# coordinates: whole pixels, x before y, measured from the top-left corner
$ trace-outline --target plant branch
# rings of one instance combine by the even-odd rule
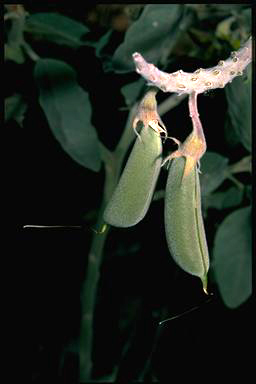
[[[232,174],[229,174],[228,173],[227,178],[233,182],[236,186],[238,189],[243,190],[244,188],[244,184],[243,184],[236,179]]]
[[[205,139],[203,130],[201,122],[199,116],[197,105],[197,93],[195,92],[191,92],[191,93],[189,96],[189,108],[190,116],[192,120],[193,127],[193,131],[196,137],[204,142],[205,142]]]
[[[234,164],[230,165],[229,167],[229,171],[231,174],[245,172],[252,172],[252,163],[251,165],[252,156],[250,155],[248,156],[246,156]]]
[[[82,312],[80,332],[80,381],[83,382],[90,380],[92,366],[92,362],[91,358],[92,354],[93,336],[93,327],[94,313],[97,295],[97,289],[105,242],[107,238],[109,227],[107,227],[106,231],[99,235],[95,233],[93,235],[91,248],[89,252],[87,270],[85,280],[81,290],[81,302]],[[100,148],[105,167],[105,179],[103,197],[102,203],[99,212],[97,224],[97,228],[102,228],[104,222],[102,217],[106,204],[109,200],[117,184],[123,160],[128,149],[134,137],[134,133],[131,127],[135,111],[138,106],[134,106],[130,111],[124,131],[114,152],[110,151],[100,142]]]
[[[228,83],[232,81],[237,76],[242,75],[243,71],[252,59],[252,38],[250,37],[241,49],[235,52],[231,52],[231,57],[224,61],[220,60],[216,66],[206,69],[199,68],[195,72],[190,73],[179,70],[173,73],[169,73],[161,71],[154,65],[147,62],[139,53],[135,52],[133,55],[133,59],[136,67],[136,71],[148,81],[150,85],[156,86],[164,92],[174,92],[180,94],[195,92],[198,94],[211,89],[222,88]]]
[[[40,56],[33,50],[29,44],[24,41],[21,44],[21,45],[29,57],[34,61],[38,61],[40,58]]]
[[[91,357],[92,353],[93,337],[93,329],[94,313],[97,295],[97,288],[100,272],[100,267],[102,262],[104,246],[109,232],[109,226],[107,230],[100,235],[95,233],[93,235],[91,248],[89,252],[86,276],[81,291],[81,302],[82,312],[80,334],[80,381],[85,382],[90,380],[92,365]],[[104,223],[102,216],[106,205],[113,193],[118,181],[122,166],[126,153],[135,137],[134,131],[132,125],[138,109],[137,102],[130,110],[123,133],[114,151],[109,150],[100,142],[100,149],[105,168],[105,179],[103,196],[103,200],[99,212],[97,224],[97,228],[101,229]],[[165,113],[180,103],[187,95],[181,97],[173,96],[161,103],[158,109],[160,115]],[[163,196],[155,196],[154,201]]]

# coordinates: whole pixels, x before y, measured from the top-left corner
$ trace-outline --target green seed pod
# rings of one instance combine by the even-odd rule
[[[185,271],[201,278],[203,285],[203,289],[207,294],[207,274],[209,267],[209,257],[201,209],[201,204],[200,185],[198,171],[195,165],[191,171],[187,176],[183,177],[186,161],[186,157],[180,157],[173,160],[169,170],[165,196],[165,228],[168,247],[176,263]]]
[[[160,134],[154,131],[150,126],[145,126],[141,132],[141,138],[137,138],[121,177],[112,197],[105,210],[103,217],[106,223],[118,227],[129,227],[134,225],[143,219],[147,212],[150,204],[157,180],[160,171],[162,159],[162,143]]]

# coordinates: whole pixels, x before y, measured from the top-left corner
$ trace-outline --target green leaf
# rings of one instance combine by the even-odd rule
[[[37,13],[32,15],[27,19],[26,26],[25,30],[44,39],[55,43],[67,45],[73,47],[78,47],[84,44],[82,40],[81,41],[82,36],[89,32],[89,30],[86,26],[79,22],[71,19],[63,15],[56,13]]]
[[[110,29],[102,36],[96,41],[88,40],[90,39],[85,39],[83,42],[84,45],[89,46],[95,48],[95,55],[99,58],[101,58],[103,56],[104,56],[102,52],[108,43],[110,38],[113,31],[113,30]]]
[[[251,64],[249,64],[246,71],[247,76],[247,80],[244,79],[244,77],[238,77],[233,80],[231,84],[228,84],[225,88],[226,95],[228,103],[228,111],[232,124],[234,130],[240,141],[247,150],[251,153],[252,147],[252,129],[251,125],[252,103],[252,68]]]
[[[45,113],[52,131],[64,150],[77,162],[83,166],[94,171],[99,171],[101,163],[98,138],[96,130],[91,124],[91,107],[88,95],[77,83],[75,71],[68,65],[62,61],[50,59],[41,59],[36,64],[34,74],[40,92],[39,101]]]
[[[124,86],[121,88],[121,92],[125,99],[126,105],[130,107],[131,106],[135,103],[141,91],[141,90],[145,83],[143,79],[142,78],[138,78],[140,79],[136,81],[128,84]]]
[[[220,186],[227,176],[227,170],[228,158],[225,157],[217,153],[213,152],[207,151],[201,159],[200,162],[200,168],[201,172],[200,176],[201,192],[202,196],[210,193]]]
[[[186,29],[186,24],[189,18],[190,13],[187,12],[187,8],[179,4],[149,4],[151,5],[146,5],[141,15],[137,21],[133,23],[126,33],[124,41],[116,50],[113,57],[113,66],[116,72],[125,72],[134,70],[134,64],[132,58],[132,54],[137,51],[143,55],[147,61],[156,64],[160,61],[161,63],[164,62],[174,46],[181,31],[182,30]]]
[[[96,56],[100,58],[102,55],[102,51],[104,47],[108,44],[110,37],[113,31],[112,30],[108,30],[95,44],[95,52]]]
[[[15,119],[17,123],[22,127],[23,123],[24,115],[27,109],[27,104],[24,100],[20,94],[15,94],[11,96],[6,98],[5,99],[5,122],[6,122],[11,119]]]
[[[245,195],[248,200],[249,198],[250,203],[252,203],[252,185],[247,185],[245,188]]]
[[[204,207],[204,209],[213,208],[220,210],[230,208],[237,206],[242,202],[244,190],[236,187],[231,187],[225,191],[217,192],[205,195],[202,199],[202,203]]]
[[[224,126],[224,130],[225,140],[228,144],[230,148],[234,148],[238,146],[240,143],[240,139],[233,127],[229,114],[227,114],[225,118]]]
[[[251,294],[252,288],[251,264],[252,242],[251,215],[251,207],[245,207],[237,210],[226,217],[219,227],[216,234],[214,245],[212,267],[215,278],[222,298],[226,306],[230,308],[236,308],[248,299]]]

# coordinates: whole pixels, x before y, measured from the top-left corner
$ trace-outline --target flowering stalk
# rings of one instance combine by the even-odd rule
[[[231,52],[231,56],[225,61],[222,60],[214,67],[206,69],[199,68],[193,73],[183,72],[181,69],[173,73],[168,73],[161,71],[152,64],[149,63],[137,52],[132,55],[135,63],[137,73],[144,77],[149,83],[148,84],[157,87],[165,92],[174,92],[180,94],[189,94],[189,108],[190,116],[192,120],[193,128],[192,132],[182,144],[177,138],[170,137],[178,146],[178,150],[173,152],[164,160],[163,165],[168,161],[182,156],[186,158],[186,163],[184,171],[183,178],[188,175],[206,151],[206,143],[197,107],[197,95],[208,90],[218,88],[223,88],[227,83],[232,81],[237,75],[242,75],[243,71],[252,59],[252,39],[250,37],[241,49],[236,52]]]
[[[133,54],[133,59],[136,67],[136,71],[148,81],[149,85],[153,85],[165,92],[174,92],[179,94],[195,92],[198,94],[213,89],[220,88],[224,88],[227,83],[232,81],[237,76],[242,75],[243,71],[252,59],[252,38],[250,37],[241,49],[235,52],[231,52],[231,56],[226,61],[220,60],[216,66],[206,69],[199,68],[193,73],[184,72],[181,70],[171,73],[164,72],[160,70],[154,65],[149,63],[137,52]]]
[[[168,161],[174,158],[178,158],[182,156],[186,158],[185,168],[184,169],[183,178],[188,175],[197,163],[199,163],[200,159],[206,151],[206,143],[204,134],[202,126],[197,108],[197,92],[192,92],[189,96],[189,109],[191,120],[192,118],[193,129],[190,135],[186,139],[182,144],[177,138],[170,137],[178,145],[178,149],[172,153],[166,158],[162,164],[163,165]]]

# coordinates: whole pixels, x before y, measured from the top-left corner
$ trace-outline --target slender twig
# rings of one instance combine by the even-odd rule
[[[192,120],[193,128],[194,133],[196,137],[205,142],[205,139],[203,130],[201,122],[199,116],[197,105],[197,93],[195,92],[191,92],[191,93],[189,96],[189,108],[190,116]]]
[[[99,278],[100,268],[102,262],[104,245],[108,235],[109,227],[100,235],[95,233],[93,235],[91,248],[89,252],[88,259],[87,271],[83,286],[81,290],[81,300],[82,314],[80,332],[80,381],[83,382],[90,380],[92,365],[91,357],[92,353],[94,312],[97,294],[97,287]],[[97,228],[102,228],[104,222],[102,217],[106,202],[108,202],[118,181],[119,176],[123,160],[128,149],[134,137],[134,133],[131,127],[132,122],[136,108],[134,107],[129,114],[125,128],[120,140],[114,152],[110,152],[101,142],[100,146],[105,168],[105,179],[102,203],[99,212],[97,224]]]
[[[100,235],[95,233],[93,235],[91,248],[89,252],[87,270],[84,282],[81,291],[81,300],[82,314],[80,330],[80,381],[85,382],[90,380],[92,365],[91,357],[93,340],[93,328],[94,314],[99,276],[100,267],[102,262],[104,246],[109,232],[109,227],[105,232]],[[123,162],[126,154],[132,142],[136,137],[132,128],[132,124],[138,107],[137,102],[130,110],[123,133],[113,153],[107,149],[102,142],[100,148],[105,168],[105,180],[102,204],[100,208],[96,227],[100,229],[104,223],[102,216],[106,204],[109,200],[117,184]],[[175,99],[169,105],[169,109],[174,108],[182,100],[181,98]],[[161,103],[159,109],[163,109]]]
[[[236,186],[238,189],[243,190],[244,188],[244,184],[243,184],[236,179],[232,174],[229,174],[228,173],[227,178],[233,182]]]
[[[26,52],[29,57],[34,61],[38,61],[40,58],[40,56],[33,50],[29,44],[24,41],[21,44],[21,45]]]

